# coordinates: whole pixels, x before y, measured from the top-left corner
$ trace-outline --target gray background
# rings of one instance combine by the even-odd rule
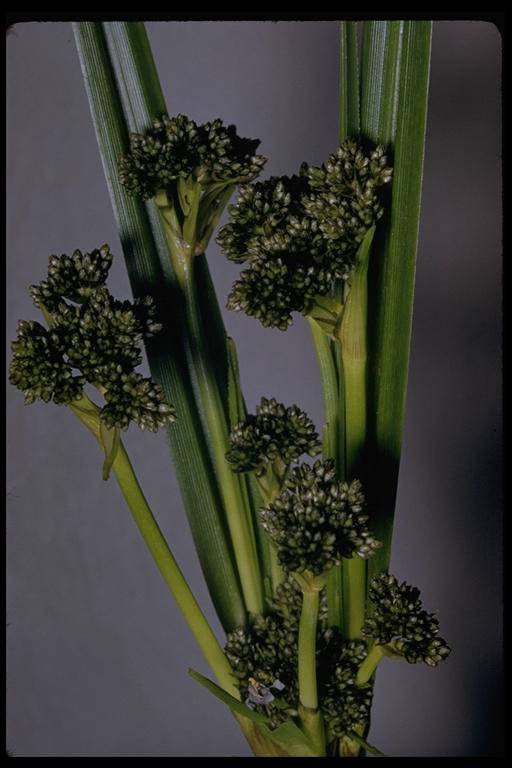
[[[428,608],[439,610],[443,634],[454,648],[451,658],[437,670],[385,660],[378,675],[370,740],[390,755],[449,756],[500,754],[501,670],[501,346],[500,35],[494,26],[478,22],[435,22],[434,27],[430,104],[408,401],[392,567],[397,576],[421,587]],[[8,747],[18,756],[83,756],[248,755],[248,748],[226,709],[186,675],[188,665],[206,672],[205,664],[143,545],[114,483],[101,481],[101,458],[95,444],[66,409],[38,404],[25,408],[21,392],[7,387],[8,450],[7,507],[8,560]],[[8,242],[8,340],[13,339],[18,318],[36,318],[26,287],[44,277],[48,254],[90,249],[108,241],[117,256],[109,285],[117,296],[127,296],[129,289],[69,24],[65,23],[18,24],[7,38]],[[268,162],[265,174],[293,173],[303,159],[318,164],[337,145],[338,27],[336,22],[280,23],[148,23],[149,33],[169,109],[202,121],[218,116],[237,125],[242,135],[259,136]],[[225,312],[227,328],[238,343],[243,382],[250,407],[264,394],[300,404],[321,425],[320,386],[306,325],[299,317],[288,334],[266,330],[246,316]],[[142,484],[186,574],[214,622],[181,505],[163,434],[149,436],[132,427],[125,439]],[[211,246],[209,259],[222,304],[238,270]]]

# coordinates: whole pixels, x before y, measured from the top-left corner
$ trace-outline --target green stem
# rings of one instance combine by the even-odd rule
[[[316,670],[316,641],[320,594],[317,589],[303,589],[303,600],[299,627],[298,650],[298,673],[300,706],[299,713],[304,732],[309,736],[320,754],[325,754],[325,738],[321,715],[318,711],[317,677]]]
[[[338,374],[332,345],[330,340],[326,334],[312,317],[308,317],[308,323],[311,331],[313,343],[319,366],[322,390],[324,414],[323,443],[323,457],[334,459],[337,468],[339,477],[343,477],[344,469],[344,454],[345,436],[343,383]],[[334,566],[327,575],[327,594],[328,616],[329,625],[342,628],[343,615],[342,602],[342,571],[341,566]]]
[[[278,556],[277,552],[271,542],[269,548],[269,553],[271,576],[272,586],[274,595],[276,591],[276,588],[283,582],[285,578],[285,574],[281,566],[278,561]]]
[[[185,579],[149,507],[138,482],[126,451],[121,442],[113,466],[113,470],[123,495],[130,509],[141,534],[163,578],[173,595],[201,650],[223,688],[235,698],[240,698],[232,669]]]
[[[361,629],[363,625],[365,617],[366,564],[364,560],[355,555],[352,559],[343,559],[343,575],[342,579],[343,595],[343,606],[344,616],[343,621],[344,635],[350,640],[361,638]]]
[[[343,414],[339,407],[339,391],[338,377],[330,339],[312,317],[306,317],[311,331],[314,348],[317,358],[321,378],[324,414],[323,451],[324,457],[334,459],[339,470],[340,457],[338,451],[338,438],[342,431]]]
[[[212,456],[222,495],[242,589],[247,610],[253,614],[261,614],[264,610],[262,583],[254,534],[250,513],[245,507],[243,495],[238,478],[232,471],[225,457],[229,447],[229,431],[222,399],[213,367],[209,363],[209,353],[205,344],[195,282],[193,278],[193,256],[190,248],[186,251],[184,242],[180,242],[166,218],[162,217],[175,272],[180,283],[184,302],[189,350],[200,394],[209,433]]]
[[[352,478],[362,473],[367,426],[367,384],[366,379],[367,343],[368,266],[370,249],[375,230],[373,226],[366,235],[359,249],[339,332],[345,389],[345,430],[346,476]],[[355,556],[343,561],[343,606],[344,614],[343,625],[346,636],[350,639],[361,638],[361,629],[365,619],[366,575],[366,562],[361,558]]]
[[[318,708],[316,665],[316,640],[319,605],[319,591],[311,589],[303,591],[303,600],[299,627],[298,650],[298,664],[299,696],[301,704],[307,709],[314,710]]]
[[[142,536],[164,580],[176,601],[204,656],[222,687],[235,698],[240,698],[233,671],[220,645],[184,577],[163,535],[142,491],[123,443],[119,438],[112,468],[119,486]],[[105,450],[105,431],[100,420],[98,407],[85,396],[70,404],[70,408],[95,437],[103,450]]]
[[[358,670],[356,678],[356,686],[360,687],[368,683],[373,675],[378,665],[385,655],[381,645],[374,644],[371,648]]]
[[[371,745],[360,735],[354,731],[350,731],[350,738],[366,751],[378,757],[388,757],[375,747]]]

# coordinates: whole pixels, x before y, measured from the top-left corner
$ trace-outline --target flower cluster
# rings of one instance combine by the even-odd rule
[[[226,456],[235,472],[253,472],[257,475],[264,474],[267,464],[279,459],[287,465],[304,454],[315,456],[320,450],[319,438],[313,423],[305,413],[296,406],[285,407],[274,399],[262,398],[261,403],[257,406],[255,415],[250,415],[235,427],[230,436],[230,449]]]
[[[154,121],[152,128],[145,134],[132,133],[130,139],[130,152],[121,159],[119,169],[119,179],[128,194],[146,199],[153,198],[161,191],[168,192],[179,178],[193,177],[203,186],[220,181],[234,183],[251,181],[260,173],[266,161],[261,155],[254,154],[260,141],[237,136],[235,125],[225,126],[219,118],[200,126],[183,114],[171,118],[165,115]]]
[[[322,710],[328,734],[328,741],[338,738],[350,733],[358,726],[362,726],[369,722],[373,693],[372,685],[360,687],[356,686],[356,678],[358,669],[367,655],[366,645],[364,641],[348,641],[344,646],[331,676],[326,686],[325,693],[322,699]]]
[[[263,526],[277,549],[279,562],[288,572],[300,572],[307,570],[316,575],[320,575],[341,561],[340,557],[351,558],[354,554],[367,559],[380,545],[366,525],[367,517],[364,511],[364,498],[359,481],[341,482],[337,480],[334,462],[330,460],[319,461],[311,466],[305,463],[293,468],[286,479],[282,493],[265,508],[260,511]]]
[[[348,279],[354,264],[356,252],[366,233],[382,215],[383,211],[376,189],[390,181],[392,173],[382,147],[378,147],[366,156],[354,140],[347,139],[321,167],[302,166],[299,176],[276,178],[242,187],[237,203],[229,207],[231,220],[220,230],[217,240],[230,260],[248,265],[234,285],[228,299],[228,307],[255,317],[265,326],[286,330],[292,321],[292,312],[307,314],[314,304],[315,298],[330,293],[335,279]]]
[[[36,322],[20,321],[17,338],[12,344],[13,356],[10,367],[10,381],[25,393],[25,402],[31,403],[38,398],[60,404],[68,404],[80,398],[86,383],[94,385],[103,393],[106,403],[99,414],[106,426],[126,429],[132,420],[141,427],[154,431],[174,419],[174,409],[164,401],[163,393],[159,385],[134,370],[142,361],[141,342],[155,334],[162,327],[156,322],[154,304],[151,298],[129,302],[114,299],[104,284],[113,259],[107,245],[85,254],[75,250],[72,256],[50,256],[47,279],[30,289],[34,303],[42,312],[49,324],[48,329]]]
[[[372,614],[364,623],[362,631],[364,636],[373,639],[379,645],[391,644],[393,652],[404,657],[410,664],[422,661],[434,667],[449,655],[450,649],[444,640],[438,637],[439,623],[436,617],[423,609],[419,590],[405,583],[399,584],[395,577],[387,573],[382,573],[371,581],[369,592],[370,598],[374,606]]]
[[[290,577],[278,586],[272,605],[272,613],[266,616],[258,616],[248,628],[240,628],[228,633],[225,651],[236,676],[243,699],[253,708],[270,716],[274,727],[297,713],[299,702],[297,671],[298,667],[298,639],[302,594],[295,580]],[[350,712],[356,712],[348,700],[336,699],[336,691],[340,689],[339,680],[345,680],[344,691],[356,697],[358,693],[352,693],[357,666],[366,656],[365,643],[344,642],[337,629],[328,626],[325,589],[321,594],[321,602],[317,632],[316,651],[318,659],[318,678],[320,705],[326,719],[329,731],[337,734],[341,723],[348,729],[361,722],[359,711],[356,720],[350,720]],[[270,691],[271,695],[259,699],[253,695],[255,690]],[[370,698],[367,690],[364,695],[365,701]]]

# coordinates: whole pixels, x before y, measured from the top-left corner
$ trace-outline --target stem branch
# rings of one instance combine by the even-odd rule
[[[174,266],[182,291],[184,301],[189,350],[197,381],[209,433],[213,460],[223,500],[245,603],[248,611],[253,614],[260,614],[264,612],[263,589],[254,533],[250,513],[246,508],[239,479],[231,469],[225,457],[229,447],[229,431],[222,400],[213,367],[209,362],[209,354],[205,344],[198,299],[193,273],[193,254],[190,248],[188,253],[178,246],[175,234],[168,223],[167,218],[163,217],[165,231]]]

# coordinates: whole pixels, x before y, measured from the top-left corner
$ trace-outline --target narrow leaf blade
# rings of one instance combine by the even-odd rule
[[[394,170],[384,227],[380,225],[370,266],[369,360],[370,364],[369,418],[370,452],[369,507],[372,511],[372,528],[384,545],[369,562],[370,577],[388,567],[397,487],[405,405],[410,344],[426,121],[432,23],[427,21],[365,22],[363,57],[362,104],[362,135],[375,143],[383,143],[389,149]]]
[[[181,321],[171,272],[162,267],[163,258],[158,251],[162,241],[142,202],[126,195],[117,178],[118,160],[128,147],[128,128],[105,38],[103,24],[89,22],[74,23],[75,37],[104,169],[134,295],[140,297],[153,295],[164,330],[147,343],[148,358],[153,376],[160,382],[169,401],[175,405],[178,415],[177,422],[169,427],[168,436],[184,501],[196,548],[215,608],[225,629],[232,629],[245,623],[245,611],[231,548],[225,532],[221,503],[193,393],[179,330]]]
[[[193,669],[189,669],[190,676],[199,683],[217,698],[229,707],[235,713],[261,725],[265,725],[270,722],[270,718],[262,714],[251,709],[240,701],[236,699],[212,681]]]

